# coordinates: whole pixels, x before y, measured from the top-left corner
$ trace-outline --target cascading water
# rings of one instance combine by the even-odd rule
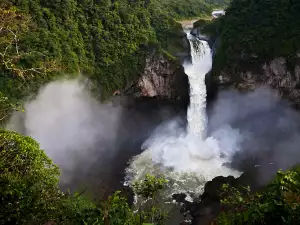
[[[202,193],[205,183],[217,176],[239,176],[240,173],[223,165],[231,160],[232,153],[238,150],[238,133],[232,129],[220,129],[213,132],[211,136],[207,138],[206,129],[207,124],[206,109],[206,96],[205,75],[211,69],[212,61],[211,51],[207,42],[198,40],[188,33],[191,46],[192,64],[184,64],[185,71],[189,78],[190,88],[190,105],[188,109],[187,116],[188,124],[186,129],[181,128],[175,119],[163,124],[155,130],[151,137],[143,144],[142,149],[146,151],[133,158],[131,163],[127,170],[127,184],[143,179],[147,173],[155,175],[163,175],[169,180],[169,184],[168,188],[164,194],[167,200],[173,193],[179,193],[194,194],[197,196]]]
[[[210,71],[212,64],[212,59],[210,47],[206,41],[201,41],[189,34],[188,35],[190,41],[192,61],[192,65],[185,65],[185,71],[189,78],[190,88],[190,105],[187,113],[188,127],[188,133],[205,138],[206,134],[207,119],[206,114],[206,94],[205,77],[206,73]]]

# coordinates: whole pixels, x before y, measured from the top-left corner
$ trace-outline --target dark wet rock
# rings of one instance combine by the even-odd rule
[[[219,176],[210,181],[205,184],[204,192],[199,198],[194,200],[193,202],[189,202],[185,200],[185,194],[179,194],[173,196],[176,201],[181,204],[181,211],[186,217],[191,216],[192,218],[191,224],[196,225],[210,225],[214,218],[220,213],[222,209],[220,203],[220,198],[221,192],[220,190],[224,184],[228,184],[232,186],[238,185],[239,181],[232,176],[225,177]]]
[[[186,194],[182,193],[178,194],[173,194],[172,196],[175,201],[179,203],[182,203],[187,201],[185,200],[187,196]]]
[[[163,52],[158,51],[154,51],[147,57],[144,71],[134,84],[123,92],[124,95],[131,95],[137,98],[142,97],[156,97],[161,99],[165,99],[177,101],[179,103],[183,103],[187,106],[189,102],[189,87],[188,78],[184,71],[183,67],[178,60],[176,60],[170,56]]]

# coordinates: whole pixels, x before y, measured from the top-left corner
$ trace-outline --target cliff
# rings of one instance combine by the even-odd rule
[[[282,97],[290,101],[295,107],[300,108],[300,56],[299,54],[295,56],[295,60],[292,65],[287,57],[277,57],[273,59],[263,62],[259,62],[244,60],[240,60],[238,65],[229,65],[225,68],[223,68],[217,76],[216,79],[219,84],[227,86],[229,85],[238,89],[242,91],[249,91],[253,90],[257,87],[264,85],[269,85],[273,88],[277,90]]]
[[[136,97],[157,97],[162,99],[166,99],[173,100],[184,103],[186,105],[188,105],[189,99],[189,87],[188,78],[184,71],[183,67],[178,60],[173,57],[167,53],[163,51],[154,50],[147,56],[144,69],[142,73],[137,80],[128,88],[122,94],[129,95],[133,95]]]

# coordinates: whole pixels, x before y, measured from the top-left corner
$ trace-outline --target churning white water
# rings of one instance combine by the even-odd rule
[[[206,114],[206,96],[205,75],[210,71],[212,64],[212,60],[211,51],[207,42],[198,40],[188,33],[191,46],[192,64],[188,64],[184,65],[185,71],[189,78],[190,88],[190,105],[188,109],[187,116],[188,124],[186,129],[181,128],[175,119],[164,124],[157,128],[149,139],[143,144],[142,149],[146,151],[134,158],[127,170],[127,177],[129,183],[143,179],[147,173],[155,175],[164,175],[169,181],[169,187],[166,191],[166,197],[170,197],[173,193],[192,193],[198,195],[202,193],[205,183],[217,176],[239,176],[240,173],[223,165],[231,160],[231,156],[238,148],[240,138],[238,132],[228,127],[214,131],[210,137],[206,136],[207,117]]]
[[[187,112],[188,128],[188,133],[205,138],[205,133],[207,124],[206,109],[206,94],[205,77],[206,73],[210,71],[212,64],[212,57],[210,47],[206,41],[199,41],[198,39],[194,39],[189,33],[189,36],[191,47],[192,64],[185,65],[185,73],[189,76],[190,92],[190,104],[189,108]]]

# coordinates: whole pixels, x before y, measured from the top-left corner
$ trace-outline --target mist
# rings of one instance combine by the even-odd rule
[[[110,104],[99,104],[77,79],[72,81],[62,81],[54,82],[41,89],[35,99],[25,104],[25,114],[20,116],[24,117],[23,124],[23,129],[19,129],[14,116],[8,128],[14,129],[32,137],[40,143],[40,147],[45,150],[48,156],[53,159],[56,164],[60,166],[62,173],[62,185],[70,182],[73,178],[75,169],[77,171],[79,164],[81,172],[85,172],[89,170],[89,166],[95,163],[105,166],[107,158],[113,157],[115,148],[115,144],[120,115],[122,111],[120,107],[114,106]]]
[[[201,177],[196,177],[202,183],[219,175],[237,175],[241,172],[249,172],[254,182],[261,184],[268,182],[279,168],[287,169],[300,162],[300,114],[294,110],[273,91],[266,87],[261,88],[249,93],[241,93],[237,91],[227,90],[220,91],[216,100],[207,112],[208,120],[205,140],[199,140],[192,136],[186,134],[186,110],[156,99],[117,98],[106,103],[101,103],[93,97],[80,80],[69,80],[50,83],[40,90],[36,98],[29,101],[25,104],[25,113],[14,113],[7,128],[30,136],[39,142],[41,147],[46,153],[61,169],[61,186],[73,190],[87,188],[97,190],[114,189],[122,187],[128,162],[136,160],[136,164],[131,164],[133,170],[143,173],[139,168],[155,163],[165,164],[169,171],[197,172],[201,171]],[[147,158],[147,162],[143,159],[143,154]],[[195,182],[193,188],[200,184]],[[142,155],[134,157],[144,151]]]
[[[239,149],[232,156],[232,161],[231,166],[242,171],[251,172],[252,176],[256,176],[254,182],[263,185],[270,181],[278,169],[287,169],[293,167],[295,164],[300,163],[300,114],[296,111],[274,91],[267,87],[262,87],[250,93],[241,93],[237,91],[229,90],[224,90],[219,93],[217,99],[214,103],[212,108],[208,112],[209,119],[208,126],[208,135],[215,136],[215,131],[222,129],[235,129],[239,134]],[[228,137],[227,141],[237,137],[232,135],[232,138]]]
[[[168,192],[169,196],[175,193],[201,193],[206,182],[217,176],[233,176],[237,178],[243,173],[247,184],[254,186],[266,185],[275,175],[278,169],[288,169],[300,162],[300,117],[299,112],[296,111],[274,91],[267,87],[262,87],[252,92],[243,93],[233,90],[224,90],[219,92],[217,99],[208,111],[208,123],[205,137],[195,135],[181,125],[180,119],[173,118],[157,127],[152,134],[142,145],[143,153],[133,158],[130,165],[127,169],[127,174],[129,182],[143,179],[147,172],[156,175],[163,174],[172,184]],[[194,121],[189,119],[189,123]]]
[[[136,100],[128,97],[120,98],[116,97],[106,103],[99,102],[90,92],[84,82],[80,79],[53,82],[40,89],[36,97],[24,103],[25,113],[14,113],[6,129],[14,130],[34,138],[50,158],[59,166],[61,171],[60,184],[63,189],[69,188],[73,191],[81,191],[86,189],[100,195],[104,192],[108,195],[116,189],[120,189],[123,185],[124,173],[128,160],[133,156],[140,153],[142,144],[156,126],[168,118],[175,116],[182,110],[159,101],[148,99]]]

